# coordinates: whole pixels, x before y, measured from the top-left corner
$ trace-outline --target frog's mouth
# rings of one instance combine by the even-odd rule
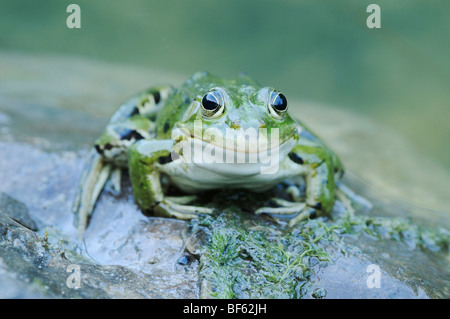
[[[281,148],[286,144],[290,144],[289,141],[294,140],[295,130],[288,138],[280,139],[278,134],[273,134],[268,137],[265,135],[256,133],[252,134],[247,132],[241,135],[239,131],[228,136],[223,136],[220,131],[216,135],[198,136],[182,129],[176,129],[173,136],[177,136],[174,138],[175,144],[180,144],[193,143],[197,148],[209,151],[210,150],[217,150],[223,152],[230,152],[238,154],[258,154],[270,152]]]
[[[211,139],[207,140],[188,134],[182,134],[175,142],[174,150],[178,153],[185,163],[193,163],[198,166],[209,167],[217,171],[223,171],[228,174],[234,171],[238,175],[249,175],[261,173],[265,166],[269,165],[278,169],[279,165],[286,157],[296,144],[296,140],[293,136],[280,143],[278,139],[272,138],[268,141],[264,138],[261,140],[255,140],[241,136],[236,139],[216,140]],[[233,164],[239,164],[239,168]]]

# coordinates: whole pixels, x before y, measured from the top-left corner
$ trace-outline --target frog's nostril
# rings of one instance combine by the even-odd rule
[[[262,120],[260,120],[260,125],[261,123],[260,128],[266,128],[266,123]]]
[[[235,121],[231,123],[230,127],[237,130],[241,128],[240,123],[240,121]]]

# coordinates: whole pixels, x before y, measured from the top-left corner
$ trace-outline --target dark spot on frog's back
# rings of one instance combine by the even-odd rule
[[[168,119],[164,124],[163,129],[164,133],[165,133],[169,130],[170,126],[170,123]]]
[[[153,96],[154,98],[155,104],[158,104],[160,102],[161,98],[161,96],[159,92],[153,92]]]
[[[101,155],[105,154],[104,153],[104,150],[109,150],[113,148],[113,146],[109,143],[107,143],[102,146],[101,146],[97,144],[95,146],[96,151]]]
[[[303,159],[297,154],[293,152],[292,152],[288,154],[288,157],[294,162],[301,165],[304,163]]]
[[[119,136],[121,140],[129,140],[133,139],[138,140],[145,138],[142,135],[135,130],[124,128],[116,128],[115,131]]]
[[[129,117],[133,117],[132,116],[140,114],[140,112],[137,106],[134,106],[129,116]]]
[[[158,163],[162,165],[172,162],[172,157],[170,153],[169,155],[160,157],[158,159]]]
[[[103,149],[99,146],[101,145],[96,144],[95,147],[96,150],[98,154],[103,155]]]

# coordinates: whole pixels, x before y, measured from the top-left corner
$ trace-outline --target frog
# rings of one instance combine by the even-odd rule
[[[178,88],[168,84],[149,88],[128,99],[112,116],[104,131],[88,154],[73,206],[77,228],[81,232],[86,228],[100,194],[107,184],[119,194],[122,171],[128,171],[134,200],[141,211],[149,215],[189,220],[204,214],[213,214],[214,208],[191,205],[206,192],[213,190],[247,190],[251,192],[266,192],[284,181],[299,178],[304,181],[305,188],[303,197],[299,184],[288,183],[286,189],[289,199],[274,196],[270,201],[275,205],[258,207],[253,213],[288,218],[290,227],[302,220],[330,214],[337,196],[344,194],[339,191],[344,169],[339,157],[315,134],[301,122],[290,115],[286,95],[274,88],[260,85],[247,74],[243,73],[231,78],[218,77],[207,72],[197,72]],[[168,196],[166,184],[181,190],[182,195]]]

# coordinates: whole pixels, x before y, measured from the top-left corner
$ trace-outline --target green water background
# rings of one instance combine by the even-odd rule
[[[364,0],[296,0],[268,1],[225,0],[191,0],[187,1],[155,0],[148,1],[64,0],[0,0],[0,50],[23,52],[34,54],[56,54],[71,55],[160,69],[188,75],[200,69],[223,76],[233,76],[244,70],[264,85],[279,88],[288,96],[327,104],[364,114],[406,137],[422,151],[450,168],[449,138],[450,134],[450,0],[419,1]],[[367,7],[371,2],[381,6],[381,29],[370,29],[366,27]],[[81,6],[81,29],[68,29],[66,8],[71,2]]]

